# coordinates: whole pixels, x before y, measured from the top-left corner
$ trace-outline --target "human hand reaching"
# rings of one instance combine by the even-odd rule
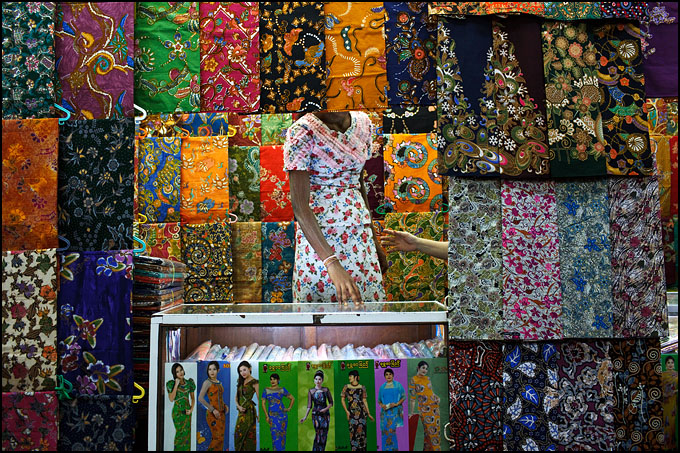
[[[362,303],[362,299],[360,291],[355,281],[344,268],[339,261],[334,261],[328,265],[328,273],[336,289],[338,302],[342,303],[346,303],[351,299],[356,304]]]
[[[384,229],[381,238],[381,243],[386,249],[389,252],[403,251],[408,252],[417,250],[417,246],[418,238],[410,233],[402,231],[397,231],[389,229]]]

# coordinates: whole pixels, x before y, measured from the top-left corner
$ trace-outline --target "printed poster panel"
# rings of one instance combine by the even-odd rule
[[[231,372],[230,363],[225,361],[199,361],[197,366],[199,384],[197,388],[198,395],[196,408],[197,418],[197,451],[229,451],[229,425],[230,412],[236,406],[232,403],[231,392]]]
[[[262,387],[258,382],[259,366],[256,361],[231,361],[231,379],[231,396],[229,425],[230,429],[229,445],[233,451],[252,451],[259,450],[259,422],[260,394]],[[242,381],[246,385],[241,385]]]
[[[338,409],[338,404],[334,400],[334,391],[335,387],[333,361],[302,361],[297,363],[298,369],[298,421],[299,425],[298,436],[298,450],[303,451],[335,451],[335,414]]]
[[[345,360],[335,361],[335,391],[334,395],[336,402],[336,451],[375,451],[377,447],[376,441],[375,404],[375,379],[373,367],[373,360],[366,359],[362,360]]]
[[[197,366],[196,362],[170,362],[165,364],[165,378],[164,399],[165,403],[164,418],[164,451],[181,451],[196,450],[196,396]]]
[[[259,369],[261,395],[260,402],[260,451],[298,451],[298,429],[299,423],[298,408],[301,403],[306,409],[306,399],[300,402],[298,394],[298,378],[297,369],[298,362],[260,362]]]
[[[409,445],[408,416],[408,382],[407,361],[403,359],[392,359],[374,361],[376,405],[377,451],[404,451],[408,449]]]
[[[409,450],[414,451],[449,450],[449,445],[444,436],[444,428],[449,418],[448,395],[448,371],[446,358],[433,358],[425,359],[416,358],[407,359],[409,382],[407,391],[409,395],[408,423],[409,429]]]

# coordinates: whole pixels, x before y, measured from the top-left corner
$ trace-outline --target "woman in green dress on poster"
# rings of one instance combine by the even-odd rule
[[[247,361],[242,361],[237,368],[239,375],[235,400],[237,409],[239,412],[235,427],[234,444],[235,451],[255,451],[257,446],[256,425],[257,419],[257,403],[252,400],[254,395],[257,402],[259,391],[259,381],[252,376],[252,365]]]
[[[194,392],[197,388],[193,378],[185,379],[185,371],[180,363],[176,363],[170,368],[174,379],[167,382],[166,386],[170,402],[174,402],[172,413],[172,418],[175,429],[174,448],[175,451],[189,451],[191,446],[191,415],[193,411],[195,400]]]

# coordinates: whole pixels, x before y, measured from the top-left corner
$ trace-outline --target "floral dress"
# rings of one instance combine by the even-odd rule
[[[399,451],[398,440],[396,432],[397,428],[404,427],[403,412],[403,408],[401,404],[387,409],[381,409],[380,420],[380,427],[383,451]],[[401,383],[394,380],[389,388],[387,382],[383,383],[379,390],[378,399],[382,405],[395,404],[405,397],[405,391]]]
[[[370,158],[373,127],[368,115],[362,112],[350,112],[352,125],[343,133],[333,131],[313,114],[306,114],[289,128],[284,146],[284,167],[286,171],[300,170],[309,172],[310,188],[310,206],[315,215],[322,233],[345,269],[353,277],[359,288],[364,301],[377,301],[385,298],[380,267],[371,229],[371,218],[360,189],[360,178],[365,162]],[[307,240],[300,228],[296,228],[296,245],[293,281],[293,298],[295,302],[337,302],[336,290],[322,261]]]
[[[412,398],[416,398],[418,405],[418,410],[423,427],[424,433],[424,440],[423,451],[441,451],[440,434],[440,412],[439,407],[440,399],[433,391],[430,377],[417,375],[412,377],[409,383],[409,392]]]
[[[321,410],[326,408],[329,404],[333,405],[333,400],[330,391],[326,386],[321,389],[312,388],[308,391],[308,408],[312,407],[312,419],[315,431],[315,436],[313,446],[313,451],[325,451],[327,441],[330,422],[330,410],[322,413]]]
[[[177,390],[172,411],[172,418],[175,430],[174,447],[174,451],[189,451],[191,446],[191,414],[187,415],[185,412],[191,408],[190,394],[196,390],[196,384],[192,378],[189,378],[184,381],[184,384],[180,384]],[[168,394],[172,392],[175,384],[174,379],[167,382],[166,386]]]
[[[287,425],[288,419],[288,415],[285,409],[284,398],[288,398],[290,394],[285,388],[280,388],[275,390],[270,388],[266,388],[262,398],[268,403],[268,412],[271,423],[270,429],[273,447],[275,451],[285,451]]]
[[[258,380],[254,379],[242,385],[237,387],[239,405],[246,409],[244,412],[239,412],[236,423],[234,441],[236,451],[255,451],[257,443],[256,432],[256,424],[257,420],[256,405],[253,401],[253,397],[255,393],[254,385],[258,383]]]
[[[224,389],[221,382],[212,382],[206,393],[211,406],[220,412],[219,418],[216,418],[211,411],[206,411],[206,420],[211,432],[211,436],[212,438],[207,450],[210,451],[223,451],[224,435],[226,424],[227,409],[223,399]]]
[[[367,443],[367,413],[363,401],[367,394],[365,386],[361,385],[360,387],[355,388],[345,385],[342,391],[341,396],[348,399],[348,408],[350,415],[349,421],[350,443],[352,451],[366,451]]]

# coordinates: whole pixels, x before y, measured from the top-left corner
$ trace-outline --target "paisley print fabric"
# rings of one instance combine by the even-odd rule
[[[606,341],[580,342],[570,341],[558,344],[559,352],[557,361],[558,387],[560,396],[558,411],[558,427],[560,450],[573,451],[593,450],[598,451],[609,451],[613,449],[615,436],[614,425],[614,380],[611,360],[609,352],[611,344]]]
[[[176,113],[174,114],[149,114],[146,119],[141,122],[140,129],[142,137],[190,137],[227,136],[228,132],[228,114],[224,113]]]
[[[91,395],[133,395],[131,303],[133,281],[132,274],[133,266],[132,251],[88,252],[61,254],[60,277],[60,287],[58,297],[58,335],[59,373],[72,383],[77,395]]]
[[[124,119],[80,120],[69,122],[60,127],[59,156],[59,233],[71,242],[70,251],[90,250],[95,251],[132,249],[134,157],[134,126],[133,119]]]
[[[602,18],[610,18],[633,19],[641,21],[645,20],[648,15],[648,2],[600,2]]]
[[[136,8],[137,14],[135,22],[135,103],[151,113],[195,112],[200,110],[200,79],[199,30],[199,10],[196,2],[140,2]]]
[[[246,115],[233,113],[228,115],[228,124],[234,127],[236,134],[230,138],[229,144],[237,146],[260,146],[263,144],[262,139],[262,116],[259,114]]]
[[[189,225],[182,225],[182,238],[184,246],[184,257],[183,261],[187,266],[187,275],[185,279],[185,301],[189,303],[220,302],[231,302],[233,297],[232,288],[232,270],[231,227],[227,224],[217,223],[215,224]]]
[[[484,80],[490,80],[492,76],[489,72],[491,67],[492,43],[491,22],[486,18],[469,18],[464,21],[457,21],[442,16],[438,32],[437,78],[438,100],[438,148],[439,174],[446,175],[480,176],[499,172],[500,162],[496,148],[497,143],[491,143],[490,135],[495,127],[495,106],[493,102],[493,86],[485,82],[481,92],[478,88]],[[459,43],[466,43],[458,47]]]
[[[200,18],[200,79],[201,93],[200,106],[202,111],[211,111],[250,112],[259,110],[260,90],[259,42],[259,11],[257,2],[201,2],[199,6]]]
[[[501,229],[501,180],[476,180],[450,177],[449,182],[449,238],[448,271],[449,292],[448,301],[449,338],[482,339],[498,339],[503,329],[502,274]]]
[[[563,334],[560,316],[562,311],[562,298],[559,284],[560,280],[560,263],[559,259],[557,215],[554,182],[537,182],[504,180],[501,185],[502,221],[503,283],[503,295],[505,320],[504,335],[525,340],[561,338]]]
[[[326,75],[326,43],[324,39],[324,2],[263,2],[261,6],[260,37],[260,44],[262,76],[262,111],[270,113],[283,112],[316,111],[325,109]]]
[[[233,282],[234,286],[233,293],[235,302],[250,302],[259,303],[262,299],[262,227],[260,222],[237,222],[232,225],[233,243]]]
[[[597,69],[598,69],[597,50],[593,42],[593,25],[585,22],[559,22],[545,21],[542,28],[543,58],[546,89],[546,101],[548,121],[548,139],[551,155],[550,172],[552,177],[603,175],[607,173],[606,162],[607,145],[606,140],[600,133],[597,125],[600,120],[600,112],[599,108],[601,97]]]
[[[436,17],[428,15],[427,2],[386,2],[385,7],[387,16],[385,25],[386,39],[386,58],[388,86],[388,97],[390,105],[399,104],[434,105],[436,100],[436,82],[435,78],[436,46],[437,40],[436,31],[437,24]]]
[[[229,204],[229,179],[228,138],[224,136],[213,136],[211,137],[190,137],[182,139],[181,161],[180,218],[183,223],[209,223],[223,221],[228,218]]]
[[[598,82],[603,87],[600,91],[600,108],[604,138],[608,145],[607,170],[609,174],[620,175],[648,175],[656,173],[654,158],[649,145],[647,121],[643,111],[645,100],[644,77],[642,70],[642,56],[640,44],[640,28],[633,24],[607,24],[594,29],[594,43],[599,56]]]
[[[2,392],[17,391],[41,391],[54,389],[56,381],[57,343],[56,316],[57,265],[55,249],[41,251],[3,252],[2,261],[2,315],[3,319],[2,340]]]
[[[132,402],[132,396],[128,395],[111,396],[107,395],[82,395],[70,400],[63,400],[59,402],[59,450],[68,451],[100,451],[104,450],[133,451],[136,422],[135,417],[135,409]]]
[[[634,178],[620,178],[610,178],[609,185],[610,232],[612,265],[612,284],[614,331],[615,337],[645,337],[658,335],[662,337],[668,336],[667,304],[663,264],[663,254],[661,234],[661,223],[659,215],[659,187],[656,177]]]
[[[429,133],[437,131],[437,111],[435,106],[406,105],[408,106],[392,106],[385,110],[383,114],[383,133],[388,134],[410,134]]]
[[[58,400],[55,392],[15,392],[2,394],[2,445],[3,451],[29,451],[33,450],[52,451],[57,451],[58,425],[57,421],[58,405]]]
[[[287,222],[269,223],[261,222],[262,234],[261,238],[262,260],[262,303],[292,303],[292,279],[295,256],[295,227],[294,222]]]
[[[57,172],[59,131],[57,119],[43,120],[2,120],[2,249],[15,251],[54,248],[58,247],[57,232]]]
[[[387,81],[384,32],[385,13],[382,2],[356,2],[352,3],[328,2],[323,5],[326,24],[325,40],[327,63],[327,108],[332,110],[341,109],[362,109],[383,108],[387,107]]]
[[[2,2],[2,35],[3,39],[2,54],[2,119],[43,118],[51,116],[55,99],[55,85],[56,75],[55,70],[54,33],[56,2]]]
[[[450,425],[447,437],[452,439],[450,446],[451,450],[499,451],[503,449],[503,381],[502,376],[504,355],[501,342],[465,342],[449,341],[449,383]]]
[[[400,301],[443,301],[447,285],[446,262],[418,252],[393,252],[387,254],[388,269],[384,277],[384,283],[387,300]],[[446,215],[439,213],[388,213],[385,218],[385,228],[408,232],[421,238],[439,241],[445,240],[444,232],[446,228]]]
[[[260,147],[260,199],[261,219],[265,222],[293,221],[293,211],[290,196],[290,189],[288,175],[283,168],[283,148],[280,144],[275,146],[264,146]]]
[[[397,212],[428,212],[442,210],[442,197],[441,178],[438,174],[438,160],[435,148],[436,135],[432,133],[415,135],[397,134],[387,136],[384,153],[386,178],[385,183],[385,201],[386,207]]]
[[[139,236],[147,245],[146,249],[143,255],[152,256],[168,259],[173,261],[182,262],[183,257],[182,252],[183,248],[181,234],[181,228],[179,223],[146,223],[142,224],[138,224]]]
[[[138,170],[138,209],[140,214],[144,214],[150,223],[163,222],[180,222],[181,157],[181,148],[182,140],[178,138],[154,138],[139,139],[138,146],[139,165]]]
[[[560,356],[559,351],[554,343],[508,343],[503,344],[504,361],[503,366],[503,378],[505,394],[503,435],[504,439],[504,450],[513,451],[556,451],[560,436],[558,415],[560,400],[557,362]]]
[[[614,383],[614,420],[616,436],[613,446],[614,450],[654,450],[661,449],[664,442],[661,376],[660,345],[658,338],[613,341],[610,354],[613,367]]]
[[[600,19],[602,16],[600,2],[544,2],[544,10],[543,17],[557,20],[568,21],[586,19]]]
[[[134,2],[89,2],[84,4],[59,3],[57,9],[57,20],[55,33],[56,55],[56,67],[61,87],[60,105],[70,111],[73,119],[118,118],[134,116],[133,106],[134,28]]]
[[[261,119],[261,125],[262,145],[282,145],[285,141],[287,130],[293,123],[292,113],[283,113],[281,114],[262,114]]]
[[[565,338],[612,337],[612,302],[611,255],[609,221],[608,188],[607,181],[558,182],[555,186],[561,278],[562,310],[561,319]]]
[[[228,170],[229,180],[229,210],[238,216],[239,221],[246,222],[261,220],[260,189],[261,191],[260,170],[260,149],[256,146],[229,146],[229,166]]]

